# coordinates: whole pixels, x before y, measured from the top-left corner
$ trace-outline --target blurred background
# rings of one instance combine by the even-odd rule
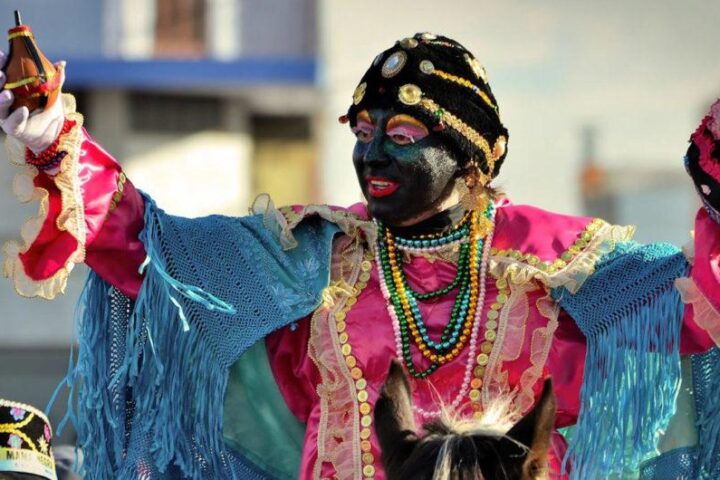
[[[638,225],[638,240],[686,243],[698,203],[681,164],[689,136],[720,90],[720,3],[695,0],[609,0],[602,2],[507,0],[502,1],[363,0],[5,0],[0,15],[0,26],[12,27],[12,10],[19,7],[49,59],[68,61],[66,89],[75,94],[90,133],[122,163],[131,179],[170,212],[192,216],[219,213],[243,215],[257,193],[269,192],[277,204],[320,202],[347,205],[361,200],[350,158],[354,137],[336,119],[347,110],[355,86],[375,55],[397,40],[421,31],[441,33],[464,43],[485,66],[510,135],[509,157],[497,182],[516,203],[528,203],[564,213],[601,216],[612,222]],[[53,302],[17,298],[9,281],[0,281],[0,395],[42,407],[67,370],[68,351],[73,339],[73,311],[85,275],[76,269],[65,296]],[[19,237],[19,226],[38,206],[20,206],[10,192],[14,169],[2,157],[0,167],[0,243]],[[50,416],[56,424],[65,406],[62,399]]]

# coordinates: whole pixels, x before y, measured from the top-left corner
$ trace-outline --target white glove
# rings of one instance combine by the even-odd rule
[[[64,112],[61,97],[57,100],[51,108],[44,110],[37,110],[30,114],[28,108],[23,106],[8,114],[9,109],[14,100],[14,94],[9,90],[3,90],[0,94],[0,126],[7,135],[15,138],[30,149],[33,153],[38,154],[52,144],[61,131],[64,121]],[[0,88],[4,87],[6,80],[4,73],[0,72]],[[6,60],[6,54],[0,50],[0,63],[4,64]],[[64,68],[60,68],[63,76],[60,85],[64,84]],[[61,66],[65,67],[63,61]]]

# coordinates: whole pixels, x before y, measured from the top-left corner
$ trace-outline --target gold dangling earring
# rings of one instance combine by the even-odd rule
[[[466,192],[462,193],[461,204],[466,210],[473,210],[484,211],[487,209],[489,201],[488,196],[485,190],[485,187],[489,180],[488,176],[481,171],[476,161],[473,160],[469,166],[469,170],[464,179],[465,181]]]

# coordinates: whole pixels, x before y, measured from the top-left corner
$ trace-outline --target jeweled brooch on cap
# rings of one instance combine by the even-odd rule
[[[435,69],[434,64],[429,60],[422,60],[419,65],[419,68],[422,73],[428,74],[428,75],[433,73]]]
[[[398,98],[403,104],[411,106],[419,104],[422,98],[422,91],[417,85],[411,84],[405,84],[399,88]]]
[[[399,41],[399,43],[403,48],[410,49],[417,47],[419,43],[416,39],[411,37],[407,37]]]
[[[406,52],[401,50],[395,52],[386,60],[381,69],[381,73],[384,78],[390,78],[398,74],[402,69],[406,63],[408,58]]]

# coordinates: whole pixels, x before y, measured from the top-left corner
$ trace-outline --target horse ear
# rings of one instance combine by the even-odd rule
[[[556,403],[552,388],[552,382],[549,378],[545,380],[543,391],[540,399],[531,411],[520,420],[507,434],[511,438],[527,446],[529,450],[527,457],[523,466],[524,478],[535,478],[547,468],[547,453],[549,449],[553,430],[556,410]]]
[[[388,478],[399,478],[397,475],[401,466],[410,455],[418,442],[415,425],[410,387],[401,365],[397,359],[393,359],[385,382],[374,410],[375,428],[382,454],[383,462]]]

